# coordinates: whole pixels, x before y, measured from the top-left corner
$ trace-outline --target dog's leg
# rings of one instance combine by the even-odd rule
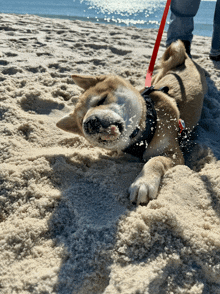
[[[179,154],[180,156],[178,162],[171,157],[159,156],[151,158],[144,166],[141,172],[130,187],[129,189],[130,197],[130,201],[133,203],[137,203],[137,205],[142,204],[147,204],[151,199],[155,199],[157,196],[161,180],[166,171],[173,166],[177,164],[183,164],[183,156]]]

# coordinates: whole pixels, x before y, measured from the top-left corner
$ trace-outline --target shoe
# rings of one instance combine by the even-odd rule
[[[192,57],[190,52],[191,50],[191,45],[190,41],[185,40],[181,40],[183,43],[185,47],[186,52],[191,59]],[[169,47],[170,45],[171,44],[168,45],[167,43],[166,47]]]
[[[181,40],[183,43],[185,47],[186,51],[186,52],[190,58],[192,58],[191,53],[191,45],[190,41],[185,40]]]
[[[211,60],[218,61],[220,61],[220,54],[218,55],[214,55],[210,54],[209,56]]]

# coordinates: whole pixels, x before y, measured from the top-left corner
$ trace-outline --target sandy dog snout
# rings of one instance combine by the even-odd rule
[[[105,109],[107,110],[94,111],[90,111],[92,112],[88,114],[83,121],[83,130],[85,137],[91,138],[92,141],[97,142],[114,141],[119,140],[119,139],[123,132],[125,125],[124,121],[121,116],[114,112],[114,111]]]

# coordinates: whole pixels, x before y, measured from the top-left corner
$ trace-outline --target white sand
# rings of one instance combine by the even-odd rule
[[[127,189],[141,169],[143,164],[130,157],[120,158],[109,152],[91,146],[81,137],[66,133],[55,127],[55,123],[73,108],[81,89],[74,84],[70,77],[73,73],[92,74],[118,74],[126,78],[139,89],[143,87],[145,76],[157,31],[127,28],[75,21],[46,19],[34,16],[21,16],[0,14],[1,27],[0,36],[0,149],[0,204],[0,294],[14,293],[109,294],[123,294],[206,293],[215,294],[220,293],[220,112],[220,62],[211,62],[208,57],[211,39],[203,37],[194,37],[192,51],[193,57],[210,75],[207,79],[209,90],[205,97],[202,119],[197,129],[196,145],[187,158],[187,166],[178,166],[168,171],[163,180],[158,199],[150,202],[148,206],[136,207],[129,204]],[[164,35],[159,55],[165,50]]]

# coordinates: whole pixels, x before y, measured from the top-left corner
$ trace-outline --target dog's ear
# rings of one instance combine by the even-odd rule
[[[76,115],[75,117],[74,113],[70,113],[70,114],[65,116],[58,121],[56,125],[56,126],[65,131],[80,135],[84,135],[83,134],[77,123],[76,119]]]
[[[85,90],[89,89],[90,87],[94,86],[98,83],[102,81],[107,77],[103,75],[95,77],[87,75],[72,75],[72,77],[74,81],[77,85]]]

